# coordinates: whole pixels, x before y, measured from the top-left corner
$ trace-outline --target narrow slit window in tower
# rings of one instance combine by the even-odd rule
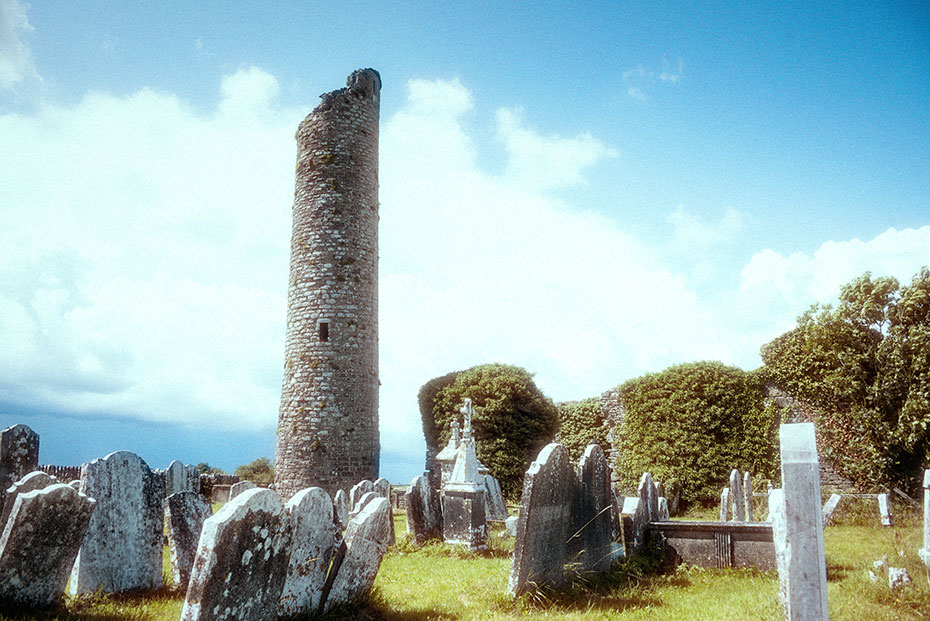
[[[318,332],[320,341],[325,342],[329,340],[329,321],[320,321],[318,324]]]

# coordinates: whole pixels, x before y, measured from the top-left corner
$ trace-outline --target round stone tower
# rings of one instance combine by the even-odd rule
[[[380,445],[378,419],[379,376],[378,371],[378,155],[380,76],[373,68],[354,71],[347,79],[347,87],[321,96],[322,102],[300,123],[296,136],[298,144],[283,385],[277,432],[275,487],[285,501],[301,489],[317,485],[333,495],[339,487],[348,491],[358,480],[378,478]]]

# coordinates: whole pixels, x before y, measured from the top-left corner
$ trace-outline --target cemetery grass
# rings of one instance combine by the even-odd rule
[[[778,580],[775,571],[701,569],[680,567],[667,573],[659,573],[657,554],[623,562],[607,576],[577,580],[563,591],[540,591],[512,601],[505,593],[514,539],[500,538],[501,527],[493,527],[488,551],[478,553],[436,543],[416,547],[406,538],[404,513],[394,515],[399,544],[388,551],[368,602],[332,611],[325,619],[511,619],[535,617],[566,619],[783,619],[777,600]],[[881,528],[874,508],[845,510],[836,525],[826,529],[827,569],[831,619],[838,620],[930,619],[930,591],[927,570],[917,556],[922,534],[918,511],[905,512],[898,505],[895,528]],[[94,621],[178,621],[185,595],[170,585],[153,594],[124,596],[97,595],[68,599],[60,610],[44,614],[0,614],[0,621],[29,620]],[[896,593],[887,588],[887,576],[876,570],[880,580],[874,584],[867,575],[872,563],[887,553],[890,565],[907,568],[914,584]],[[690,512],[684,519],[714,519],[712,511]],[[165,555],[166,582],[170,582],[170,562]]]

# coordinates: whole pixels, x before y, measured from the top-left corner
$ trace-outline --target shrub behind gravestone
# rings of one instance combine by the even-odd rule
[[[759,375],[715,362],[701,362],[674,366],[660,373],[650,374],[626,382],[619,389],[625,410],[625,418],[615,431],[620,455],[615,468],[623,487],[630,491],[635,489],[640,473],[648,471],[657,479],[667,483],[680,482],[682,502],[714,503],[733,468],[749,471],[761,477],[774,477],[777,471],[776,438],[778,419],[777,409],[763,407],[763,384]]]

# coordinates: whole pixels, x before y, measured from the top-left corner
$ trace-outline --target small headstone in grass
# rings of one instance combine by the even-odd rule
[[[69,588],[70,595],[100,591],[116,593],[140,589],[153,590],[161,586],[163,577],[163,523],[164,479],[151,470],[142,458],[129,451],[118,451],[82,465],[80,492],[97,501],[72,573]]]
[[[369,480],[362,480],[355,484],[351,489],[349,493],[349,504],[350,510],[354,509],[360,498],[366,493],[374,490],[373,482]]]
[[[205,521],[198,548],[181,616],[182,621],[225,620],[274,621],[277,617],[277,611],[288,567],[290,540],[290,523],[285,517],[283,503],[275,491],[256,488],[244,491]]]
[[[930,566],[930,469],[924,470],[923,485],[923,494],[924,498],[923,513],[923,546],[919,551],[919,555],[926,565]]]
[[[391,485],[389,481],[385,478],[377,478],[373,483],[373,490],[381,496],[388,499],[390,502],[391,494]]]
[[[442,513],[441,500],[438,492],[431,487],[427,476],[421,475],[414,478],[405,494],[407,529],[417,544],[422,544],[431,539],[442,539]]]
[[[517,532],[518,528],[519,518],[518,516],[509,516],[505,521],[505,528],[507,533],[512,537],[516,537]]]
[[[833,515],[837,508],[842,496],[838,494],[832,494],[822,509],[822,523],[825,528],[831,521]]]
[[[338,489],[333,499],[334,511],[336,517],[340,528],[344,529],[348,523],[350,510],[348,496],[344,489]]]
[[[508,515],[506,506],[499,483],[491,474],[484,474],[485,504],[487,519],[501,521],[506,519]]]
[[[769,497],[770,511],[780,584],[781,599],[788,619],[829,619],[823,531],[820,502],[819,466],[813,423],[781,424],[780,431],[781,471],[784,490],[773,490]]]
[[[16,499],[18,495],[46,487],[58,483],[57,478],[49,475],[42,471],[35,471],[29,473],[14,483],[6,490],[6,494],[2,503],[2,511],[0,511],[0,533],[7,521],[11,512]]]
[[[186,490],[169,495],[164,501],[164,512],[173,577],[176,584],[186,587],[188,584],[204,521],[212,515],[211,504],[198,492]]]
[[[912,581],[906,568],[888,567],[888,577],[889,587],[892,589],[896,589],[904,587],[906,585],[911,583]]]
[[[333,554],[338,528],[334,521],[333,503],[326,491],[316,486],[299,491],[285,506],[286,518],[290,523],[291,543],[287,573],[279,604],[278,615],[285,616],[316,613],[320,604],[327,574]]]
[[[389,533],[389,523],[392,522],[390,502],[385,498],[378,496],[365,504],[361,512],[349,521],[345,536],[345,554],[325,596],[324,611],[328,611],[334,605],[358,600],[365,597],[372,588],[388,545]]]
[[[750,522],[754,521],[754,501],[752,485],[752,479],[751,475],[748,471],[744,473],[743,485],[745,520]]]
[[[62,597],[73,565],[94,509],[95,501],[64,484],[53,485],[19,494],[14,503],[7,523],[0,536],[0,601],[13,607],[32,608],[47,608],[55,605]]]
[[[893,526],[893,517],[888,496],[887,494],[879,494],[877,498],[879,510],[881,517],[881,522],[883,526]]]
[[[729,485],[729,495],[733,506],[732,519],[738,522],[745,522],[744,500],[741,482],[741,477],[738,469],[733,469],[730,474]]]
[[[720,521],[723,522],[730,521],[730,515],[731,517],[730,508],[731,504],[730,499],[730,488],[726,487],[722,489],[720,501]]]
[[[575,509],[580,511],[579,519],[572,520],[578,527],[577,532],[572,533],[572,537],[578,537],[582,545],[580,557],[582,571],[602,572],[608,570],[612,562],[611,548],[612,536],[611,512],[612,502],[612,493],[610,485],[610,469],[603,451],[599,445],[593,443],[588,445],[579,463],[581,501]]]
[[[572,522],[571,509],[577,483],[576,476],[567,452],[561,444],[551,443],[542,450],[526,472],[522,491],[520,512],[511,570],[508,582],[508,592],[514,596],[519,596],[532,586],[559,585],[564,581],[563,565],[566,557],[566,544],[569,534],[568,529]]]
[[[256,488],[257,486],[254,482],[245,480],[247,481],[242,481],[232,484],[229,490],[229,498],[228,503],[244,492]]]

